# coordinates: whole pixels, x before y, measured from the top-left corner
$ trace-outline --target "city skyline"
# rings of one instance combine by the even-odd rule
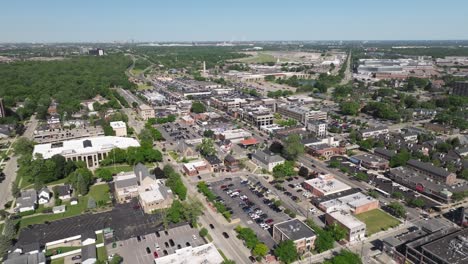
[[[215,41],[245,41],[320,40],[463,40],[468,39],[468,33],[462,26],[468,24],[468,18],[462,12],[468,8],[468,3],[453,0],[442,3],[435,1],[420,1],[404,2],[400,0],[387,3],[377,3],[365,0],[351,3],[340,1],[332,3],[311,3],[300,0],[294,0],[287,3],[276,1],[257,1],[253,3],[243,0],[232,3],[220,3],[212,0],[201,3],[191,3],[187,1],[175,1],[164,3],[139,0],[131,3],[101,1],[97,3],[86,0],[77,5],[58,1],[49,1],[38,3],[33,1],[11,2],[3,4],[4,13],[0,18],[0,42],[124,42],[129,41],[144,42]]]

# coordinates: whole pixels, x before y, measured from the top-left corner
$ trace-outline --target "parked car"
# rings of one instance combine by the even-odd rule
[[[146,250],[147,254],[150,254],[151,252],[150,248],[148,247],[146,247]]]
[[[214,225],[213,224],[209,224],[209,227],[212,229],[214,229]]]
[[[78,260],[82,258],[82,256],[81,255],[78,255],[74,256],[70,259],[74,260]]]
[[[229,235],[225,232],[222,233],[222,234],[226,239],[229,238]]]

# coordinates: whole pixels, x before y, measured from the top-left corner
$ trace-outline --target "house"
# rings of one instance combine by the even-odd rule
[[[224,159],[224,164],[226,167],[227,171],[231,172],[235,172],[239,170],[240,170],[240,164],[239,160],[232,156],[233,155],[228,154]]]
[[[84,264],[92,264],[96,263],[97,260],[96,255],[96,246],[95,244],[91,244],[89,245],[83,246],[81,249],[81,263]]]
[[[211,167],[212,168],[213,172],[221,172],[225,170],[223,163],[216,155],[212,155],[210,156],[206,156],[205,159],[207,160]]]
[[[58,206],[54,206],[52,210],[54,214],[63,213],[66,211],[66,207],[65,205],[62,205]]]
[[[23,212],[35,210],[37,202],[37,193],[34,189],[30,189],[21,192],[21,197],[17,198],[16,203],[16,208],[19,212]]]
[[[81,234],[81,245],[84,246],[85,246],[97,243],[96,242],[96,235],[94,231],[88,230]]]
[[[71,196],[72,190],[70,185],[61,185],[56,187],[56,190],[58,194],[58,198],[62,200],[66,200],[71,198]]]
[[[273,240],[277,243],[287,240],[292,240],[294,243],[298,252],[303,253],[309,251],[314,248],[314,242],[317,237],[314,231],[307,225],[303,222],[297,219],[293,219],[278,223],[273,226]]]
[[[46,258],[44,252],[40,252],[40,247],[39,243],[35,242],[36,243],[27,244],[14,249],[11,253],[8,254],[7,259],[2,263],[7,264],[46,264]]]
[[[275,166],[285,163],[285,159],[278,155],[271,152],[272,151],[266,150],[260,150],[253,153],[252,154],[252,160],[255,164],[268,171],[271,172]]]
[[[138,196],[138,181],[136,176],[134,172],[128,172],[124,173],[119,173],[118,175],[114,176],[114,183],[115,195],[116,201],[120,203],[129,202],[134,198]]]
[[[78,199],[76,198],[71,198],[70,201],[70,205],[77,205],[78,203]]]
[[[375,170],[385,170],[389,168],[389,161],[378,156],[370,154],[361,154],[363,155],[358,155],[352,156],[349,160],[354,163],[359,165],[365,168]]]
[[[39,191],[38,196],[38,203],[41,204],[45,204],[49,202],[51,197],[50,193],[51,193],[49,189],[46,187],[44,187]]]

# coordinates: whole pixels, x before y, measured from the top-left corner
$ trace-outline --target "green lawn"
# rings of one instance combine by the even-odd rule
[[[387,230],[388,228],[397,226],[401,223],[397,219],[379,209],[375,209],[370,211],[356,215],[357,218],[362,221],[366,224],[366,229],[367,236],[369,236],[380,231]]]
[[[101,234],[96,234],[96,244],[99,244],[104,242],[104,240],[103,233],[99,233]]]
[[[59,254],[75,250],[80,249],[80,247],[57,247],[59,248],[55,248],[46,250],[46,256],[52,256],[54,251],[56,251],[58,255]]]
[[[105,246],[101,247],[98,247],[97,250],[97,259],[102,261],[106,261],[108,257],[107,253],[106,248]]]
[[[103,200],[105,204],[110,201],[109,192],[109,186],[106,184],[92,185],[89,192],[87,196],[78,197],[78,205],[70,205],[68,201],[63,203],[66,207],[66,211],[64,213],[56,214],[48,214],[40,215],[29,217],[24,218],[20,220],[20,228],[28,227],[26,226],[36,224],[41,224],[47,221],[53,221],[61,219],[79,215],[83,213],[87,209],[88,199],[91,195],[96,202]]]
[[[143,84],[139,84],[138,86],[138,90],[150,90],[154,88],[154,87],[149,85]]]
[[[64,264],[64,258],[62,257],[63,258],[59,258],[57,259],[51,260],[50,264]]]
[[[103,167],[101,168],[105,168],[111,171],[112,174],[117,174],[121,172],[126,172],[133,171],[133,167],[129,165],[110,165],[112,166]]]

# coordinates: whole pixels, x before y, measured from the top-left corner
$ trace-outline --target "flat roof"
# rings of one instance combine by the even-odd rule
[[[64,156],[72,155],[76,155],[93,154],[101,151],[110,150],[116,148],[120,148],[125,149],[129,147],[139,147],[140,145],[136,139],[124,137],[108,136],[101,136],[99,137],[89,137],[80,139],[64,141],[63,142],[55,143],[39,144],[34,146],[33,157],[37,154],[41,154],[44,159],[48,159],[57,154]]]
[[[380,163],[384,162],[388,162],[387,160],[379,157],[375,155],[369,154],[360,154],[362,155],[357,155],[350,157],[353,159],[354,159],[366,162],[376,162]]]
[[[339,192],[350,189],[352,188],[348,185],[334,178],[330,179],[329,179],[316,178],[305,181],[305,183],[320,191],[324,193],[324,195],[327,195]]]
[[[126,126],[125,122],[121,121],[113,121],[115,122],[110,122],[110,126],[114,129],[121,128],[126,128]]]
[[[202,167],[207,165],[207,164],[204,160],[200,160],[198,161],[191,162],[189,163],[185,163],[183,166],[190,171],[195,170],[196,170],[197,167]]]
[[[343,211],[335,211],[328,214],[332,217],[337,221],[348,228],[349,229],[354,229],[360,227],[366,227],[365,223],[361,221],[351,214],[351,213]]]
[[[308,226],[306,224],[301,221],[297,219],[292,219],[274,225],[278,229],[286,236],[291,240],[294,241],[301,239],[308,238],[316,236],[315,232]]]
[[[467,247],[468,239],[468,229],[463,229],[458,232],[453,233],[440,239],[434,241],[422,246],[423,252],[425,251],[429,252],[443,260],[444,260],[448,263],[455,264],[462,264],[468,262],[468,245]]]
[[[209,264],[217,264],[222,263],[224,259],[220,254],[217,249],[212,243],[208,243],[197,247],[187,247],[176,250],[174,254],[169,255],[160,257],[154,260],[155,264]]]
[[[319,205],[324,207],[328,210],[351,210],[356,208],[367,204],[376,202],[377,200],[371,197],[360,192],[355,193],[335,199],[323,202]]]

